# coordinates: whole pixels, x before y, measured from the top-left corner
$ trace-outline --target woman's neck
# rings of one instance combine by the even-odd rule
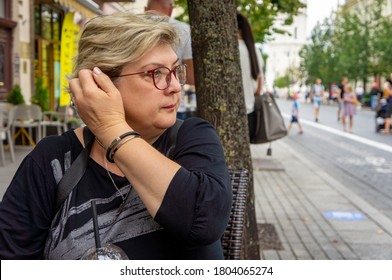
[[[124,176],[123,172],[119,169],[117,165],[114,163],[109,162],[106,158],[106,148],[101,144],[97,138],[95,138],[94,141],[90,154],[90,157],[97,163],[112,173],[122,177],[124,177]]]

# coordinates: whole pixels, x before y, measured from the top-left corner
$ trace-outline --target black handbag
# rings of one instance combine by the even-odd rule
[[[281,138],[287,135],[287,129],[284,120],[278,107],[273,96],[269,94],[263,94],[255,97],[255,103],[256,123],[255,136],[249,141],[253,144],[258,144],[270,142]]]

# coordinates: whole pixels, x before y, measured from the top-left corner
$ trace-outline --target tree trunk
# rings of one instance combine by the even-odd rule
[[[223,145],[228,167],[235,169],[245,168],[249,170],[249,190],[242,255],[243,259],[260,259],[258,237],[255,210],[252,165],[249,142],[249,137],[240,66],[238,44],[235,0],[224,0],[218,1],[204,0],[188,0],[188,5],[191,29],[193,55],[197,101],[197,112],[200,117],[205,119],[213,124],[217,130]]]

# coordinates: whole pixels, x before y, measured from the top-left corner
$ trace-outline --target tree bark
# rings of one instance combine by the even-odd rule
[[[197,110],[198,116],[212,123],[216,129],[223,145],[228,167],[234,169],[245,168],[249,170],[249,184],[245,230],[244,234],[242,255],[242,259],[260,259],[258,236],[255,210],[252,163],[251,159],[248,128],[241,74],[237,33],[236,10],[235,0],[223,0],[219,1],[203,0],[188,0],[188,5],[191,29],[193,56],[197,102]]]

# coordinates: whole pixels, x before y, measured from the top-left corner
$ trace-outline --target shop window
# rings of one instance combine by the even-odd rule
[[[12,0],[0,0],[0,18],[5,18],[3,19],[11,20],[11,10]]]
[[[40,35],[40,28],[41,22],[40,18],[41,18],[40,6],[36,6],[34,10],[34,16],[35,20],[34,29],[34,34],[36,35]]]
[[[0,57],[0,101],[4,101],[12,87],[12,35],[13,29],[17,26],[17,22],[11,20],[11,8],[12,0],[0,0]]]
[[[4,67],[5,63],[5,50],[3,45],[0,45],[0,87],[4,86],[5,84],[5,71]]]
[[[3,0],[0,0],[0,18],[5,18],[6,16],[6,4],[5,2],[7,1]]]
[[[59,81],[60,79],[60,57],[61,29],[64,13],[62,10],[56,8],[55,6],[46,4],[35,5],[34,17],[35,19],[35,38],[34,42],[35,46],[34,65],[35,78],[39,77],[43,77],[45,87],[49,88],[50,102],[50,109],[54,109],[59,95],[60,87]]]
[[[42,22],[42,37],[46,39],[52,39],[52,10],[46,7],[43,7],[42,12],[41,18]]]

